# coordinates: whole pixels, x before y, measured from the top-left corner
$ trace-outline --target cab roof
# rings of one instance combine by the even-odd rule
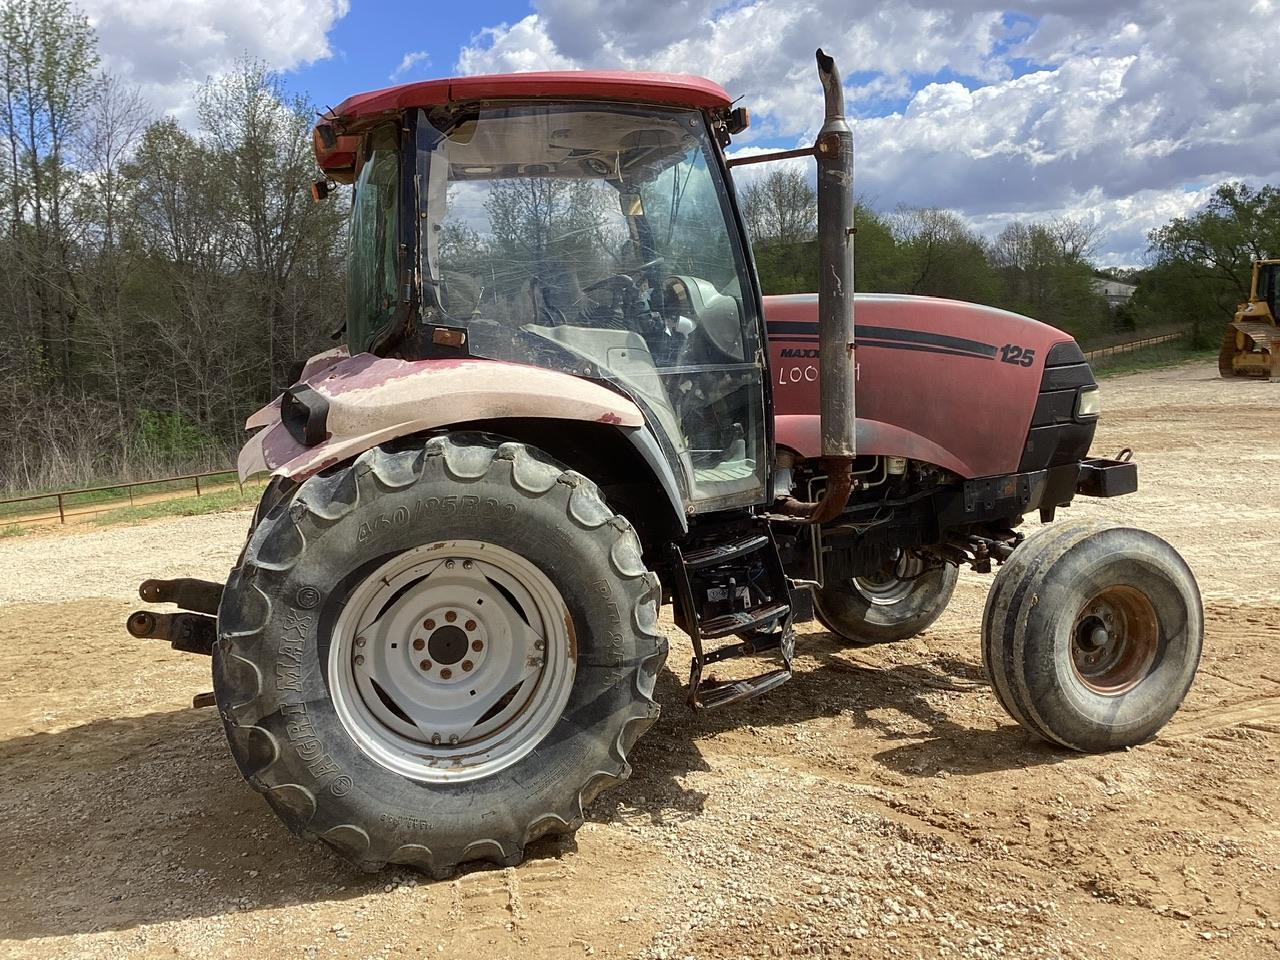
[[[410,108],[438,106],[453,102],[521,99],[596,100],[708,109],[728,108],[732,101],[724,89],[714,82],[694,75],[619,71],[551,71],[447,78],[415,82],[353,95],[325,113],[320,122],[335,127],[336,141],[327,147],[318,130],[313,139],[318,164],[325,173],[346,182],[354,169],[356,138],[342,134],[381,114]]]
[[[348,122],[389,110],[440,105],[460,101],[539,98],[608,100],[704,108],[728,107],[731,101],[724,89],[712,81],[692,75],[617,71],[556,71],[458,77],[415,82],[350,96],[330,112],[332,116]]]

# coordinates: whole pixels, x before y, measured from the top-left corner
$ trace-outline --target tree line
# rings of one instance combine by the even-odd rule
[[[344,317],[345,203],[311,203],[313,103],[286,90],[278,75],[249,58],[199,88],[192,129],[157,114],[127,82],[102,70],[93,29],[69,0],[0,0],[0,492],[44,489],[226,466],[233,460],[245,416],[287,386],[298,361],[329,346]],[[1098,225],[1063,219],[1012,224],[992,240],[978,235],[954,212],[938,209],[858,210],[858,286],[862,290],[928,294],[997,304],[1061,326],[1083,339],[1118,326],[1187,324],[1212,340],[1247,284],[1250,258],[1280,252],[1280,200],[1276,188],[1223,184],[1205,209],[1151,233],[1151,267],[1119,277],[1139,285],[1132,304],[1116,315],[1093,289]],[[816,290],[816,200],[805,176],[779,168],[752,182],[740,194],[766,292]]]
[[[338,206],[310,203],[312,104],[289,93],[264,65],[247,59],[197,91],[198,130],[186,131],[172,118],[156,116],[135,89],[101,70],[93,28],[66,0],[2,0],[0,9],[0,416],[0,490],[25,490],[228,465],[246,415],[285,385],[295,360],[323,348],[342,316],[342,213]]]
[[[883,214],[860,201],[856,213],[856,286],[859,291],[921,294],[985,303],[1025,314],[1070,332],[1080,341],[1145,328],[1187,328],[1195,347],[1216,344],[1237,303],[1248,297],[1252,260],[1280,255],[1280,188],[1229,182],[1218,185],[1203,209],[1150,231],[1147,267],[1100,270],[1094,263],[1102,228],[1095,222],[1065,217],[1011,222],[992,240],[982,237],[954,212],[935,208],[902,208]],[[776,168],[749,183],[739,194],[765,293],[805,292],[817,289],[816,194],[804,173],[794,168]],[[1136,286],[1131,300],[1113,309],[1099,290],[1096,280],[1116,280]]]

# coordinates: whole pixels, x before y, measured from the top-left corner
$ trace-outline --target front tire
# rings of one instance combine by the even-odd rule
[[[639,540],[629,523],[610,511],[593,483],[524,445],[459,433],[403,450],[377,448],[304,484],[264,513],[224,591],[213,661],[215,692],[233,755],[242,773],[296,835],[322,841],[365,870],[399,862],[442,878],[470,859],[516,864],[530,842],[544,835],[572,833],[583,821],[583,807],[602,789],[629,776],[628,752],[659,714],[651,693],[667,647],[656,626],[659,583],[643,565]]]
[[[877,575],[839,583],[826,580],[821,588],[814,591],[816,617],[825,627],[851,644],[863,646],[894,642],[917,635],[937,620],[951,600],[958,577],[958,569],[952,564],[927,567],[922,559],[904,553],[897,556]]]
[[[982,635],[983,662],[998,699],[1014,719],[1044,739],[1081,752],[1099,752],[1140,743],[1154,736],[1181,704],[1193,680],[1202,648],[1203,612],[1198,588],[1188,565],[1168,543],[1147,531],[1086,522],[1048,526],[1025,540],[996,574],[984,611]]]

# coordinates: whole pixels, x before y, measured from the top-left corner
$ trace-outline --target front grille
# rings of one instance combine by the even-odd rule
[[[1096,427],[1096,420],[1076,421],[1074,417],[1078,388],[1095,384],[1092,372],[1075,340],[1054,345],[1048,353],[1035,409],[1019,467],[1020,471],[1039,470],[1079,461],[1087,455]]]

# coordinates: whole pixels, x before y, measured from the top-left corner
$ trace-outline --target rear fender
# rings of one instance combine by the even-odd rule
[[[631,400],[596,383],[554,371],[513,363],[474,359],[405,361],[362,354],[308,367],[315,372],[284,395],[250,416],[246,428],[264,427],[244,445],[237,462],[241,479],[263,472],[300,481],[332,465],[350,460],[379,443],[460,423],[531,418],[608,424],[629,435],[644,430],[643,414]]]

